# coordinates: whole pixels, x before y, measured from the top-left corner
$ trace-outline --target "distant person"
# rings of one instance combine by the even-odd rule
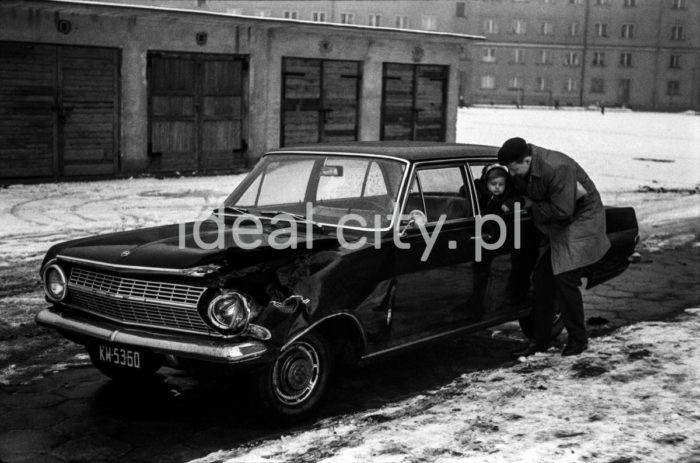
[[[524,350],[513,353],[517,356],[527,356],[547,350],[550,346],[555,300],[560,310],[568,335],[568,340],[562,352],[563,356],[578,355],[589,347],[585,325],[582,298],[579,288],[583,269],[601,259],[611,246],[605,231],[605,214],[600,196],[593,182],[586,173],[574,160],[562,153],[545,149],[528,143],[522,138],[511,138],[505,142],[498,152],[498,163],[507,166],[520,193],[524,195],[524,207],[529,210],[535,225],[544,236],[538,260],[533,271],[533,312],[534,322],[533,339]]]
[[[558,99],[557,99],[555,100],[554,101],[554,106],[555,110],[558,110],[560,104]]]
[[[600,110],[602,115],[606,114],[605,113],[605,105],[606,104],[602,103],[600,105]]]

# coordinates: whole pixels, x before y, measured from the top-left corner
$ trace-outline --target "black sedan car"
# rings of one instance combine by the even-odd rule
[[[450,336],[518,319],[528,335],[530,272],[536,258],[538,237],[529,217],[517,209],[499,216],[482,216],[475,182],[486,165],[496,161],[496,147],[454,144],[376,142],[286,148],[267,153],[225,201],[207,220],[114,233],[64,242],[49,249],[40,271],[49,306],[38,314],[37,323],[54,328],[73,341],[85,345],[95,367],[113,379],[135,381],[145,379],[163,365],[188,371],[232,369],[253,379],[263,404],[281,416],[298,417],[314,409],[326,388],[334,365],[340,361],[369,359]],[[585,275],[589,287],[622,273],[637,239],[637,222],[632,208],[607,208],[607,231],[613,246],[604,259],[588,268]]]

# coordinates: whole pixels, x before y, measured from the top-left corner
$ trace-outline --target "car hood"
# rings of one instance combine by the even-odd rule
[[[337,248],[338,242],[336,235],[309,233],[304,223],[297,223],[296,237],[289,230],[265,226],[262,232],[253,228],[240,227],[234,231],[231,223],[220,224],[210,221],[161,226],[96,236],[71,241],[54,246],[47,255],[47,260],[56,256],[72,259],[78,259],[119,266],[138,267],[153,269],[188,269],[199,266],[214,264],[234,268],[242,268],[261,262],[308,251],[308,244],[313,250]],[[282,250],[276,243],[295,244]]]

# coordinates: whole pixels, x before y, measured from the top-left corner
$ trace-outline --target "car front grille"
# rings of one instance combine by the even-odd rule
[[[202,287],[127,278],[110,275],[81,268],[72,268],[69,280],[69,292],[73,306],[78,308],[119,322],[203,333],[211,333],[210,328],[203,322],[197,310],[197,303],[206,289]]]

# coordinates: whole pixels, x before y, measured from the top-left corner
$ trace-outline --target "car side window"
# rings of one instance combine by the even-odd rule
[[[417,170],[408,198],[404,214],[416,209],[423,211],[426,215],[428,222],[436,222],[442,214],[446,214],[446,220],[453,220],[471,217],[473,213],[463,170],[460,166],[439,168],[425,168]]]

